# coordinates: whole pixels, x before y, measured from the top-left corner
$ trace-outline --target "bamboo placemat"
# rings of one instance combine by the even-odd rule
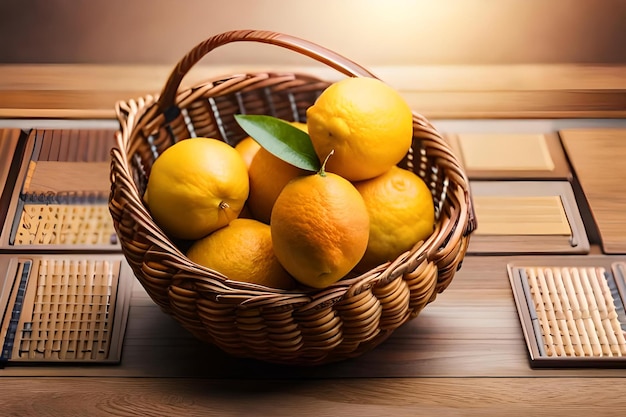
[[[555,133],[458,133],[445,135],[448,141],[456,152],[470,179],[567,179],[571,177],[570,169],[558,137]]]
[[[579,266],[565,265],[509,265],[509,275],[516,298],[516,302],[532,361],[542,365],[558,366],[563,360],[563,366],[584,366],[589,363],[598,364],[605,360],[610,366],[626,366],[626,316],[624,308],[624,299],[626,288],[624,277],[626,263],[616,262],[608,266],[598,265]]]
[[[468,252],[485,254],[520,253],[589,253],[590,247],[584,224],[577,207],[577,203],[571,185],[566,181],[471,181],[475,212],[478,222],[478,226],[471,240]]]
[[[576,177],[582,188],[592,216],[597,226],[603,251],[610,254],[626,254],[626,129],[577,129],[575,130],[565,130],[560,133],[566,152],[570,159]]]
[[[2,349],[1,362],[116,362],[120,360],[121,348],[128,312],[131,285],[128,270],[122,258],[98,255],[90,256],[33,256],[23,255],[19,257],[1,257],[0,264],[5,275],[3,289],[3,304],[0,309],[3,313],[1,338]]]
[[[35,250],[46,249],[84,249],[119,250],[119,246],[108,208],[110,150],[114,145],[114,134],[112,130],[88,130],[34,129],[29,134],[17,181],[13,189],[0,241],[5,249]]]
[[[104,129],[34,129],[29,133],[29,138],[33,139],[35,145],[33,151],[32,160],[41,161],[76,162],[108,162],[110,159],[110,150],[115,145],[114,130]]]
[[[106,205],[102,204],[24,204],[14,237],[11,242],[13,246],[36,245],[108,245],[115,244],[117,239],[111,216]]]
[[[566,236],[570,237],[572,233],[560,196],[504,196],[480,195],[474,197],[474,205],[476,214],[481,218],[480,228],[476,230],[475,235],[547,235]]]

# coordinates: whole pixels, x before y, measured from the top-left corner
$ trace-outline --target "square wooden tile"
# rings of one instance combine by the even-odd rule
[[[591,215],[597,227],[603,252],[610,254],[626,254],[626,129],[619,129],[579,129],[565,130],[560,132],[564,146],[572,164],[576,179],[582,190]]]
[[[470,179],[568,179],[571,175],[568,163],[557,135],[552,133],[538,133],[534,134],[520,133],[459,133],[446,135],[446,138],[456,152]]]
[[[491,254],[568,253],[588,253],[590,249],[589,239],[570,183],[566,181],[480,181],[472,180],[470,184],[478,226],[474,232],[468,249],[469,253]]]

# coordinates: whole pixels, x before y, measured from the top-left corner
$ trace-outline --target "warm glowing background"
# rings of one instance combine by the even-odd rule
[[[172,63],[198,42],[211,35],[231,29],[265,29],[286,32],[324,45],[365,65],[474,64],[510,63],[626,63],[626,0],[291,0],[1,0],[0,5],[0,62]],[[206,61],[224,64],[267,63],[293,64],[300,61],[294,54],[266,46],[232,45],[211,55]]]

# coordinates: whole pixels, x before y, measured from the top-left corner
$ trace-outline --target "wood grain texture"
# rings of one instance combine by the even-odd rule
[[[498,170],[529,171],[533,170],[544,171],[553,171],[555,166],[548,148],[545,135],[539,134],[459,134],[458,139],[460,147],[460,153],[465,168],[469,170]]]
[[[43,378],[39,379],[5,378],[0,381],[3,394],[0,398],[0,408],[5,416],[172,416],[283,416],[342,416],[346,415],[373,416],[530,416],[623,416],[626,408],[620,389],[623,380],[619,378],[549,378],[523,379],[445,378],[353,379],[269,380],[259,381],[249,380],[221,381],[202,379],[186,379],[168,380],[148,378]]]
[[[110,181],[108,177],[110,170],[110,164],[106,162],[81,162],[45,161],[31,162],[33,166],[32,174],[27,176],[23,188],[24,192],[44,193],[49,192],[57,193],[66,191],[85,192],[106,192],[110,187]]]
[[[607,253],[626,253],[626,213],[624,209],[626,202],[626,165],[624,161],[626,157],[626,129],[576,129],[560,131],[563,143],[577,177],[580,183],[599,231],[603,249]]]
[[[477,133],[469,134],[460,132],[446,134],[445,137],[457,154],[467,174],[470,179],[571,179],[570,167],[558,136],[555,132],[545,133]],[[511,128],[510,132],[515,132],[515,128]]]
[[[23,133],[18,129],[0,129],[0,195],[1,195],[6,184],[14,154],[17,148],[19,139]]]
[[[477,217],[481,220],[481,227],[475,231],[477,235],[554,235],[571,236],[571,230],[561,201],[560,196],[528,196],[524,197],[502,196],[475,196],[474,200]]]
[[[575,196],[570,183],[562,180],[556,181],[497,181],[478,180],[470,182],[477,209],[478,227],[469,245],[468,252],[474,254],[533,254],[589,253],[590,247],[584,224],[578,208]],[[481,231],[481,218],[484,218],[485,229]],[[544,205],[548,196],[552,204]],[[536,198],[543,205],[535,205]],[[525,224],[529,226],[519,227]]]
[[[0,411],[7,416],[82,415],[145,416],[265,415],[460,416],[587,416],[593,413],[604,416],[622,416],[626,410],[621,391],[626,373],[625,369],[530,369],[527,350],[506,272],[508,262],[523,262],[539,265],[554,262],[555,257],[494,257],[468,256],[450,287],[422,312],[420,316],[399,330],[385,343],[359,359],[314,368],[292,368],[230,358],[210,347],[197,342],[151,301],[140,286],[135,282],[121,364],[112,366],[11,366],[0,370]],[[605,255],[560,257],[573,265],[584,265]],[[625,257],[610,257],[617,261]]]
[[[432,119],[453,118],[499,118],[626,117],[626,83],[623,76],[625,67],[616,65],[581,66],[564,64],[558,65],[430,66],[374,67],[372,71],[402,93],[414,110]],[[118,101],[160,92],[173,66],[109,65],[0,65],[0,117],[9,118],[69,118],[114,118],[113,105]],[[339,74],[328,68],[301,66],[254,67],[256,66],[197,66],[183,80],[183,88],[201,81],[230,74],[261,71],[308,73],[331,81],[339,78]]]

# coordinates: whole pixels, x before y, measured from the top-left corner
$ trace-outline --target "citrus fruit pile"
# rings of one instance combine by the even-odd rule
[[[324,288],[354,273],[363,272],[397,258],[431,235],[435,225],[435,210],[430,189],[418,175],[397,165],[409,152],[413,138],[413,119],[411,110],[399,93],[381,81],[370,78],[347,78],[330,85],[307,110],[307,123],[287,122],[267,116],[242,116],[237,120],[249,136],[233,147],[217,139],[193,138],[177,142],[159,156],[151,168],[144,199],[154,220],[169,237],[191,242],[186,254],[190,260],[220,273],[229,279],[257,284],[279,289],[292,289],[298,286]]]

